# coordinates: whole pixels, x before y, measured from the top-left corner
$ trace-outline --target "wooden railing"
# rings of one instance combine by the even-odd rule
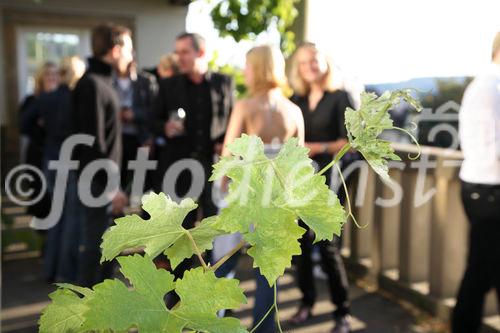
[[[441,318],[447,320],[455,303],[455,299],[465,266],[468,240],[468,222],[463,209],[460,194],[460,181],[458,177],[462,156],[460,151],[428,147],[422,147],[419,159],[412,160],[409,155],[414,157],[417,152],[417,146],[405,144],[393,144],[402,161],[391,164],[390,175],[395,184],[387,185],[363,162],[359,161],[349,166],[346,173],[357,169],[355,180],[348,185],[354,214],[361,228],[350,221],[343,229],[343,255],[350,274],[369,278],[381,288],[420,307]],[[485,309],[485,327],[494,332],[500,332],[500,318],[496,302],[491,292],[487,298]]]

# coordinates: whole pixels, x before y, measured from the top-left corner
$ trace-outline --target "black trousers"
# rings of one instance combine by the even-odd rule
[[[500,185],[486,185],[472,184],[463,182],[461,191],[464,208],[470,223],[469,250],[466,268],[457,298],[457,303],[453,312],[452,321],[452,333],[472,333],[479,332],[482,320],[485,294],[491,289],[495,287],[500,302]]]
[[[102,236],[109,226],[111,221],[111,217],[108,212],[108,205],[101,207],[84,207],[84,219],[82,229],[81,242],[78,255],[78,262],[77,279],[78,285],[89,288],[98,283],[99,283],[112,276],[114,262],[105,262],[101,265],[100,263],[101,255],[100,245],[102,241]]]
[[[121,180],[120,184],[122,189],[127,190],[132,185],[133,177],[133,171],[128,169],[128,165],[129,161],[135,160],[137,156],[137,151],[140,146],[140,142],[138,136],[129,134],[122,134],[122,143],[123,147],[122,154],[122,163],[120,173]]]
[[[334,312],[334,317],[343,316],[349,313],[348,282],[345,268],[340,253],[340,240],[336,235],[332,241],[321,241],[317,243],[321,256],[321,266],[323,270],[328,277],[328,284],[332,303],[336,305],[336,309]],[[314,236],[302,222],[300,225],[308,230],[303,236],[300,241],[302,252],[300,256],[296,257],[297,277],[298,285],[303,295],[301,305],[312,307],[316,300],[316,291],[313,273],[313,262],[311,257],[313,246]]]

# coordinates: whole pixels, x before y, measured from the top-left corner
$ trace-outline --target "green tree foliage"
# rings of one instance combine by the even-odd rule
[[[271,25],[275,25],[280,34],[281,39],[280,44],[281,49],[285,55],[290,55],[295,48],[295,35],[290,28],[298,14],[295,4],[300,0],[211,0],[216,4],[211,12],[211,16],[213,20],[215,27],[219,32],[222,37],[229,36],[233,37],[236,42],[247,39],[251,40],[261,33],[267,30]]]

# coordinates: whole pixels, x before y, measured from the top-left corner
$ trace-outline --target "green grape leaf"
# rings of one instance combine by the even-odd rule
[[[297,225],[297,220],[302,219],[316,234],[316,240],[327,239],[331,240],[334,234],[339,234],[346,215],[335,194],[325,184],[325,177],[315,173],[306,148],[299,146],[296,138],[289,139],[283,146],[277,156],[268,158],[265,153],[264,145],[259,137],[244,135],[227,146],[233,156],[223,158],[214,167],[211,181],[226,175],[232,180],[226,200],[229,205],[222,210],[216,223],[217,228],[230,232],[240,232],[252,247],[248,252],[254,259],[254,264],[272,285],[291,263],[292,256],[300,254],[299,238],[306,231]]]
[[[112,226],[103,236],[101,262],[112,259],[117,256],[125,249],[137,247],[144,247],[146,253],[151,257],[155,257],[173,244],[187,232],[182,226],[183,221],[189,212],[197,208],[197,206],[192,199],[185,199],[179,204],[175,203],[163,193],[157,194],[151,193],[143,196],[142,201],[143,209],[150,214],[150,220],[144,220],[139,216],[135,214],[119,218],[115,220],[116,225]]]
[[[58,290],[50,295],[53,301],[43,312],[40,322],[40,332],[76,332],[102,331],[125,332],[135,327],[140,332],[151,333],[155,332],[180,333],[187,329],[205,332],[221,333],[248,332],[236,318],[217,318],[217,311],[224,309],[235,309],[247,301],[237,279],[216,278],[213,271],[204,271],[201,267],[185,272],[183,278],[174,282],[174,276],[165,270],[156,268],[150,257],[135,254],[134,256],[117,257],[123,276],[128,279],[132,287],[127,287],[121,280],[107,280],[94,286],[93,290],[61,283]],[[164,299],[167,292],[175,289],[180,297],[180,302],[171,310],[167,309]]]
[[[388,160],[400,160],[400,158],[395,154],[390,142],[378,138],[381,133],[385,130],[394,128],[392,120],[388,111],[399,103],[401,99],[407,102],[419,112],[422,108],[418,101],[412,97],[409,90],[399,90],[391,92],[386,92],[379,97],[373,93],[361,93],[361,105],[358,111],[348,108],[345,113],[345,123],[348,134],[350,145],[361,153],[377,174],[386,181],[390,180],[388,173]]]
[[[166,330],[169,332],[178,332],[178,328],[188,328],[198,331],[214,333],[243,333],[247,331],[236,318],[217,318],[217,311],[224,309],[235,309],[241,306],[242,303],[246,303],[246,298],[236,279],[216,278],[214,271],[205,271],[201,267],[185,272],[183,278],[176,282],[176,292],[180,298],[180,306],[171,311],[173,316],[181,319]]]
[[[117,259],[121,267],[121,271],[134,287],[131,291],[123,282],[116,280],[107,280],[94,286],[94,294],[85,302],[88,308],[82,328],[87,331],[104,330],[125,331],[133,327],[138,328],[140,332],[163,332],[168,324],[171,316],[166,307],[164,300],[165,294],[174,289],[174,276],[165,270],[157,269],[150,258],[137,254],[133,256],[121,257]]]
[[[282,175],[285,175],[285,200],[282,207],[291,210],[315,232],[315,241],[326,240],[332,240],[333,234],[340,236],[342,226],[346,219],[346,214],[336,194],[327,186],[325,177],[316,173],[311,161],[308,156],[308,149],[298,146],[298,139],[292,138],[286,142],[274,162]]]
[[[81,327],[84,320],[84,314],[88,309],[82,298],[77,295],[73,290],[80,288],[65,283],[64,287],[69,289],[59,289],[51,293],[49,297],[52,301],[42,312],[39,322],[39,333],[72,333],[81,332]],[[84,289],[85,291],[86,297],[91,295],[91,289]]]
[[[200,252],[204,252],[213,248],[213,240],[215,237],[227,233],[216,228],[217,216],[213,216],[208,218],[203,219],[199,225],[194,228],[188,230],[190,233]],[[171,266],[175,269],[185,258],[189,258],[194,255],[196,251],[192,242],[189,238],[187,234],[185,234],[175,242],[172,246],[165,250],[165,254],[169,258]]]

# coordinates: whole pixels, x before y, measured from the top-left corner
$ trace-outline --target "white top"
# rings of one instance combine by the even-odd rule
[[[500,184],[500,65],[496,64],[491,64],[485,72],[474,79],[465,91],[459,115],[459,130],[461,146],[464,157],[464,161],[460,171],[460,179],[466,182],[480,184]]]

